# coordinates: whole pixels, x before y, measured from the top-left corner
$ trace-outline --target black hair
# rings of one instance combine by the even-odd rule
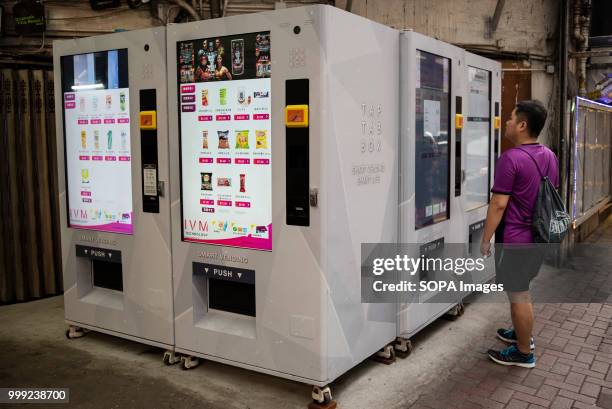
[[[515,114],[520,120],[526,122],[528,131],[532,136],[537,137],[543,128],[547,117],[547,111],[544,105],[539,100],[526,100],[516,103]]]

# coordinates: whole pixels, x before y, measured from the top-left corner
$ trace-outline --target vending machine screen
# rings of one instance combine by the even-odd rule
[[[450,164],[449,147],[450,137],[449,133],[450,125],[450,60],[433,54],[417,50],[416,79],[416,94],[415,115],[416,119],[415,134],[415,227],[418,229],[447,219],[449,214],[449,178]]]
[[[178,100],[180,123],[181,171],[182,240],[187,241],[268,251],[272,250],[272,201],[271,66],[270,31],[183,41],[177,43],[177,78],[179,90]]]
[[[129,93],[128,54],[127,49],[121,49],[61,57],[61,75],[64,128],[68,223],[68,227],[126,234],[133,234],[133,215]]]
[[[469,93],[467,117],[464,140],[466,147],[466,157],[465,168],[467,203],[468,210],[488,204],[489,194],[491,114],[491,93],[490,72],[485,70],[469,66],[468,70],[469,80]]]

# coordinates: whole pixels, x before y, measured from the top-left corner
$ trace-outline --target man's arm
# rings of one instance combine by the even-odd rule
[[[495,232],[501,221],[509,200],[510,196],[505,194],[493,193],[488,207],[481,247],[482,255],[489,255],[490,242]]]

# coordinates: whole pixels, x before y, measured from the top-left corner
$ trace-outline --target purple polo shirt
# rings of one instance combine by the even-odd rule
[[[498,160],[495,172],[494,184],[491,190],[492,192],[511,196],[504,215],[505,226],[503,236],[503,243],[533,243],[532,226],[532,221],[541,179],[539,172],[534,163],[525,152],[521,151],[517,146],[504,152]],[[520,145],[521,149],[528,152],[537,162],[542,173],[548,176],[554,186],[558,189],[558,162],[555,154],[549,148],[537,143]]]

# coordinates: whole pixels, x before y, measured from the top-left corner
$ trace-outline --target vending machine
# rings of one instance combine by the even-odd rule
[[[397,241],[397,182],[399,32],[331,6],[318,5],[170,26],[168,30],[168,79],[170,124],[171,157],[179,159],[180,165],[172,168],[172,218],[174,305],[177,351],[184,355],[182,366],[192,368],[200,357],[314,385],[313,397],[321,403],[331,398],[327,384],[396,338],[396,306],[392,304],[362,304],[360,289],[361,244]]]
[[[171,262],[170,216],[165,53],[165,28],[156,28],[64,41],[55,41],[54,48],[55,103],[57,107],[57,136],[65,314],[66,322],[71,326],[66,335],[71,338],[83,335],[85,330],[93,330],[172,350],[174,343]]]
[[[464,90],[462,121],[463,125],[456,143],[456,167],[461,173],[458,186],[459,211],[463,219],[455,233],[455,240],[460,243],[466,243],[468,255],[472,257],[480,257],[480,248],[494,174],[496,159],[499,155],[501,118],[500,108],[501,88],[501,63],[465,51],[465,63],[462,76],[465,85]],[[494,274],[493,258],[487,260],[488,267],[482,276],[475,277],[475,281],[482,282],[492,278]]]
[[[456,171],[455,162],[455,148],[456,112],[461,106],[460,97],[463,93],[464,51],[460,48],[412,31],[403,31],[400,36],[400,128],[400,173],[399,202],[400,242],[409,247],[416,258],[424,257],[460,256],[452,232],[462,220],[458,202],[454,200]],[[423,294],[413,302],[401,302],[398,307],[398,338],[406,340],[440,316],[450,311],[454,314],[462,313],[461,297],[451,300],[435,301],[436,293],[432,291],[431,296]],[[419,281],[433,280],[436,272],[419,271]],[[409,343],[404,342],[398,345],[399,352],[409,352]]]

